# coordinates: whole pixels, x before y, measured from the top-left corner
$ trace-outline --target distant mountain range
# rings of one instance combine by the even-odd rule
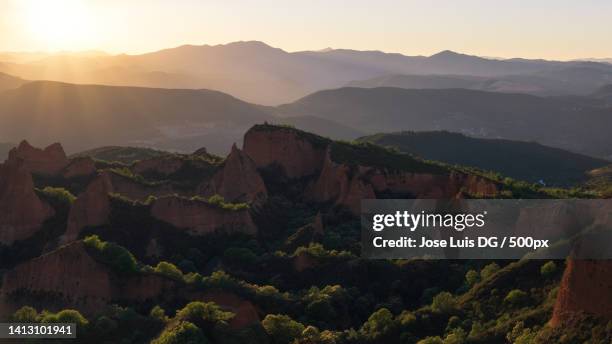
[[[601,159],[597,159],[555,148],[547,147],[536,143],[494,139],[481,139],[473,138],[460,134],[441,131],[435,132],[402,132],[371,135],[358,140],[396,148],[403,152],[413,154],[429,160],[441,161],[445,163],[476,167],[484,170],[498,172],[505,176],[534,183],[542,182],[549,186],[561,186],[566,187],[582,183],[590,179],[588,172],[607,166],[611,162]]]
[[[605,63],[577,61],[566,62],[522,59],[489,59],[446,51],[427,57],[368,51],[333,49],[289,53],[256,41],[211,46],[207,45],[199,46],[188,45],[140,55],[107,55],[95,52],[58,54],[46,57],[35,54],[0,54],[0,71],[29,80],[51,80],[74,83],[88,83],[109,85],[218,90],[257,104],[274,105],[290,102],[322,89],[336,88],[348,85],[371,87],[372,83],[382,86],[403,86],[381,83],[380,79],[398,75],[413,76],[430,76],[419,79],[412,78],[408,88],[427,88],[434,83],[438,89],[452,87],[458,76],[467,76],[468,82],[475,78],[485,83],[475,89],[530,93],[548,95],[589,94],[605,84],[612,83],[612,65]],[[445,76],[451,80],[442,80],[434,76]]]
[[[2,92],[6,90],[14,89],[24,84],[26,81],[22,79],[3,73],[0,73],[0,92]]]
[[[294,125],[341,139],[351,139],[362,135],[366,132],[347,127],[329,120],[313,116],[281,118],[274,115],[275,109],[248,103],[221,92],[206,90],[163,89],[90,85],[78,85],[47,81],[37,81],[27,83],[18,88],[0,93],[0,141],[15,142],[26,139],[34,144],[43,146],[61,140],[69,153],[111,144],[144,146],[175,151],[191,152],[204,146],[214,153],[227,153],[233,142],[241,142],[244,131],[254,124],[265,122]]]
[[[499,138],[526,141],[534,141],[550,146],[599,157],[612,157],[612,110],[603,100],[581,97],[542,97],[520,94],[509,94],[460,89],[442,89],[414,90],[395,88],[342,88],[317,92],[293,103],[277,107],[276,112],[282,116],[302,116],[309,115],[328,119],[368,133],[393,132],[400,130],[421,131],[445,130],[483,138]]]

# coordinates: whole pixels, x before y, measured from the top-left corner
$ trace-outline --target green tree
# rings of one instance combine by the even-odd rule
[[[482,280],[486,280],[490,277],[500,269],[499,265],[494,262],[487,265],[481,270],[480,275]]]
[[[548,278],[552,276],[556,272],[557,268],[557,267],[554,261],[548,261],[548,262],[542,265],[540,269],[540,272],[543,277]]]
[[[182,281],[183,279],[183,274],[181,270],[177,268],[174,264],[167,262],[163,261],[158,263],[154,270],[156,272],[167,277],[171,278],[175,280]]]
[[[441,292],[433,298],[432,304],[431,306],[434,311],[441,313],[449,313],[456,309],[457,304],[455,297],[451,293],[447,292]]]
[[[290,317],[286,315],[275,314],[268,314],[262,321],[262,325],[275,344],[288,344],[300,337],[305,329],[304,325],[294,320]]]
[[[27,306],[23,306],[12,315],[10,319],[11,321],[19,323],[34,323],[38,322],[39,318],[38,312],[33,307]]]
[[[182,321],[176,326],[172,328],[167,329],[156,339],[151,342],[153,344],[204,344],[208,343],[208,341],[200,329],[191,322]]]
[[[527,293],[523,291],[518,289],[515,289],[510,291],[504,299],[504,302],[511,305],[515,305],[514,306],[523,304],[527,301],[528,297]]]
[[[42,317],[41,322],[46,323],[75,323],[79,327],[83,327],[89,324],[88,320],[78,311],[70,309],[66,309],[61,311],[57,313],[44,313]]]
[[[360,331],[368,338],[375,340],[379,339],[387,335],[393,331],[397,325],[392,314],[387,308],[382,308],[371,314],[371,315],[368,319],[363,325]]]
[[[470,270],[466,273],[465,278],[467,286],[471,287],[477,283],[480,279],[480,276],[477,271],[473,270]]]

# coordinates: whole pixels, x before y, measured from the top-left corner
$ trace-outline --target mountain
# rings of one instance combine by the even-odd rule
[[[274,116],[275,109],[248,103],[221,92],[205,90],[167,89],[90,85],[78,85],[47,81],[28,82],[19,88],[0,93],[0,138],[5,141],[16,142],[24,138],[36,145],[45,146],[60,139],[70,153],[96,148],[107,145],[134,146],[181,152],[192,152],[204,146],[212,153],[225,154],[233,142],[241,142],[243,132],[252,125],[265,122],[292,125],[338,139],[353,139],[365,133],[317,116],[280,117]]]
[[[569,66],[565,66],[543,71],[539,71],[527,74],[520,74],[489,77],[478,77],[466,75],[390,75],[364,80],[350,82],[346,86],[367,88],[382,87],[396,87],[410,89],[430,89],[461,88],[495,92],[518,93],[547,96],[572,95],[589,95],[603,86],[612,82],[612,67],[599,64],[584,62]]]
[[[22,79],[3,73],[0,73],[0,93],[7,90],[16,88],[24,84],[26,81]]]
[[[483,138],[500,138],[523,141],[535,141],[542,144],[592,156],[609,157],[612,153],[612,139],[609,134],[612,127],[612,108],[592,105],[583,98],[561,97],[549,98],[520,94],[496,93],[462,89],[426,90],[412,90],[396,88],[343,88],[318,92],[292,103],[278,107],[277,113],[284,115],[310,115],[328,119],[368,133],[393,132],[400,130],[421,131],[445,130]]]
[[[549,186],[561,186],[566,187],[578,184],[590,179],[589,171],[609,165],[609,161],[595,158],[541,145],[536,143],[494,139],[478,139],[455,133],[438,131],[436,132],[402,132],[374,135],[361,138],[358,141],[369,142],[385,146],[393,147],[403,152],[419,156],[425,159],[441,161],[446,163],[476,167],[480,169],[497,172],[505,176],[534,183],[542,181]]]
[[[567,76],[547,77],[547,73],[560,74],[559,70],[574,68],[582,69],[586,64],[589,70],[580,73],[600,73],[605,80],[612,72],[612,64],[576,61],[567,62],[519,59],[490,59],[447,51],[427,57],[406,55],[376,51],[361,51],[342,49],[327,49],[319,51],[288,52],[257,41],[248,41],[217,45],[187,45],[139,55],[107,55],[99,53],[70,53],[38,56],[34,58],[0,57],[0,71],[31,80],[49,80],[78,83],[165,88],[211,89],[224,92],[250,102],[267,105],[275,105],[293,101],[318,90],[341,87],[355,80],[364,80],[391,75],[457,75],[492,78],[529,75],[528,80],[537,87],[532,90],[516,80],[517,86],[498,85],[490,90],[498,89],[510,91],[514,89],[545,94],[589,93],[595,89],[584,89],[584,81],[572,86],[573,79],[580,81],[581,77],[575,75],[568,80]],[[537,83],[529,78],[536,78],[554,81]],[[591,75],[589,79],[596,79],[598,75]]]
[[[69,153],[111,144],[124,145],[139,145],[189,151],[205,146],[212,150],[226,150],[228,141],[239,141],[244,130],[250,126],[274,118],[259,107],[216,91],[198,90],[161,89],[88,85],[77,85],[43,81],[28,83],[17,89],[6,91],[0,95],[0,138],[14,142],[26,138],[35,145],[44,146],[61,139]]]

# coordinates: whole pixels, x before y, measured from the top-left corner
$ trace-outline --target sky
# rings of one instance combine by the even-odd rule
[[[142,53],[188,44],[223,44],[235,41],[258,40],[287,51],[317,50],[329,47],[396,52],[408,55],[430,55],[446,49],[470,54],[491,57],[521,57],[565,60],[579,58],[612,58],[612,27],[609,23],[612,16],[612,1],[606,0],[399,0],[92,0],[0,0],[0,51],[63,51],[100,50],[112,53]]]

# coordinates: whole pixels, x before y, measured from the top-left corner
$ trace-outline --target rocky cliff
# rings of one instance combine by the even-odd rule
[[[93,175],[96,171],[96,167],[95,163],[92,158],[88,157],[78,157],[70,160],[68,164],[62,171],[62,176],[67,179],[73,178],[84,177]]]
[[[337,205],[345,206],[355,214],[359,214],[361,200],[366,199],[395,197],[400,198],[408,197],[413,198],[451,198],[462,197],[463,193],[473,195],[494,196],[499,193],[498,186],[493,182],[481,177],[469,175],[458,172],[439,169],[433,169],[429,171],[417,171],[393,169],[383,167],[363,165],[352,165],[332,161],[332,151],[334,147],[330,146],[326,155],[321,173],[307,193],[314,200],[320,202],[331,202]],[[411,159],[407,155],[405,159]]]
[[[581,313],[585,313],[601,317],[612,320],[612,261],[600,261],[569,259],[560,285],[555,306],[550,324],[553,326],[562,326],[564,323],[572,321],[573,317]]]
[[[68,218],[67,228],[66,232],[62,238],[62,242],[66,243],[77,239],[80,231],[87,226],[98,226],[106,223],[110,214],[110,201],[109,194],[115,191],[110,177],[108,173],[101,173],[89,184],[84,192],[80,194],[71,207]]]
[[[60,143],[55,143],[43,149],[36,148],[32,146],[25,140],[9,152],[8,161],[14,161],[18,160],[23,161],[26,168],[32,173],[42,175],[57,175],[70,163]]]
[[[219,205],[214,205],[202,200],[181,198],[174,196],[170,196],[156,199],[151,206],[151,215],[155,218],[170,224],[178,228],[183,229],[193,235],[205,235],[216,231],[237,232],[243,232],[249,234],[257,234],[257,229],[252,219],[248,209],[225,209]]]
[[[252,128],[245,134],[243,148],[245,153],[254,161],[257,168],[279,168],[284,176],[290,179],[300,178],[313,175],[319,172],[322,167],[328,141],[318,136],[293,129],[269,125],[257,125]]]
[[[200,187],[199,193],[206,197],[216,194],[223,196],[226,201],[233,202],[243,202],[251,204],[258,204],[266,201],[267,195],[267,190],[263,180],[260,175],[255,164],[252,159],[234,144],[229,155],[225,160],[222,167],[213,177],[210,181],[206,181]]]
[[[156,298],[175,287],[172,281],[157,275],[138,274],[119,278],[111,268],[95,260],[88,252],[83,242],[79,241],[61,247],[54,251],[21,264],[4,274],[0,296],[0,318],[4,319],[16,309],[26,304],[42,309],[58,310],[68,308],[74,308],[86,314],[95,314],[99,312],[108,304],[115,300],[142,301]]]
[[[15,160],[0,164],[0,243],[9,245],[16,241],[25,239],[33,235],[36,231],[40,229],[44,222],[54,214],[52,207],[40,199],[35,192],[31,175],[23,161]]]

